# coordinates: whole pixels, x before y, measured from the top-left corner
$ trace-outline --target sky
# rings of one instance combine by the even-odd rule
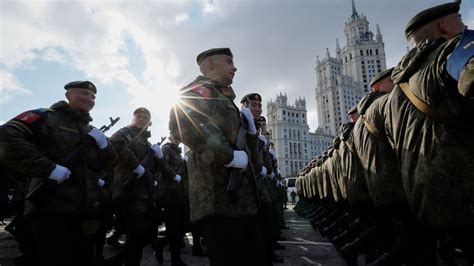
[[[306,99],[309,126],[313,132],[317,127],[315,92],[316,77],[315,72],[316,56],[324,57],[327,47],[333,56],[338,38],[341,48],[345,46],[344,25],[352,13],[351,0],[212,0],[120,1],[116,0],[86,1],[0,0],[0,124],[27,110],[50,106],[57,101],[65,99],[63,86],[71,80],[91,80],[98,89],[96,105],[91,113],[94,127],[109,123],[109,116],[122,118],[108,135],[131,122],[133,110],[142,105],[152,111],[152,143],[168,135],[169,110],[174,103],[179,89],[192,81],[199,73],[195,59],[197,54],[210,48],[227,47],[232,49],[237,70],[233,85],[237,95],[236,104],[246,93],[259,92],[263,99],[263,113],[266,114],[266,102],[285,92],[291,105],[299,96]],[[387,67],[394,66],[406,51],[408,45],[404,37],[404,28],[410,18],[423,9],[450,1],[444,0],[355,0],[356,10],[367,17],[370,29],[375,33],[377,23],[384,38]],[[461,5],[461,13],[465,24],[474,29],[474,0],[464,0]]]

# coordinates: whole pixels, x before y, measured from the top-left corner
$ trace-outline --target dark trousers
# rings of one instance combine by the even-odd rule
[[[259,220],[256,216],[254,217],[228,218],[220,217],[214,217],[206,218],[202,223],[203,235],[211,266],[234,265],[266,265],[266,256],[265,245],[262,236],[262,227]]]
[[[38,265],[51,266],[59,266],[68,265],[73,266],[92,265],[94,253],[94,235],[90,236],[86,235],[82,229],[83,221],[79,218],[60,215],[33,215],[31,219],[35,243],[35,249],[39,260]]]
[[[143,249],[146,245],[150,243],[152,238],[156,237],[156,232],[153,232],[153,223],[150,214],[140,213],[142,214],[134,214],[136,215],[129,214],[124,217],[126,228],[127,235],[126,240],[124,251],[125,255],[125,266],[139,266],[142,258]]]

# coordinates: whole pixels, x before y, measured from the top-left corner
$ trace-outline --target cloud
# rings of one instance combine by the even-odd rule
[[[183,13],[183,14],[176,15],[175,20],[177,24],[178,22],[178,24],[183,22],[189,19],[189,15],[187,13]]]
[[[0,104],[5,103],[11,100],[14,96],[21,95],[30,94],[31,92],[22,85],[16,78],[13,74],[1,69],[0,70]]]

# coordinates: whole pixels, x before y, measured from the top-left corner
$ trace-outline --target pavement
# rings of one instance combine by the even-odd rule
[[[314,231],[308,221],[302,218],[297,216],[293,209],[293,205],[290,204],[288,210],[285,210],[285,217],[286,223],[290,228],[283,231],[283,235],[287,240],[278,242],[287,248],[284,250],[277,251],[277,254],[284,259],[283,263],[273,265],[283,265],[287,266],[300,265],[329,265],[333,266],[346,265],[344,261],[332,244],[322,237],[319,233]],[[20,255],[17,244],[9,233],[4,230],[5,225],[0,225],[0,266],[14,266],[13,259]],[[209,265],[207,257],[195,257],[191,255],[192,239],[191,235],[187,234],[185,240],[186,245],[182,252],[182,259],[189,265],[201,265],[205,266]],[[146,266],[159,265],[156,260],[152,249],[149,246],[144,249],[142,261],[141,265]],[[117,252],[113,247],[106,245],[104,248],[104,255],[107,259],[112,256]],[[165,247],[164,254],[164,265],[171,265],[169,249]]]

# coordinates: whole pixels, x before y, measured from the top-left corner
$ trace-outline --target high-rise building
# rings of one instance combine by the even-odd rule
[[[378,24],[375,39],[373,34],[369,28],[369,23],[367,19],[364,15],[359,15],[356,9],[354,0],[352,0],[352,13],[345,25],[344,31],[346,38],[346,45],[341,49],[339,45],[339,41],[336,39],[335,57],[332,57],[328,49],[326,49],[326,55],[322,60],[317,56],[315,69],[317,78],[316,89],[316,98],[318,118],[318,124],[327,134],[334,135],[338,132],[341,124],[348,122],[347,112],[353,106],[370,90],[370,80],[378,73],[386,69],[385,51],[384,47],[383,38]]]

